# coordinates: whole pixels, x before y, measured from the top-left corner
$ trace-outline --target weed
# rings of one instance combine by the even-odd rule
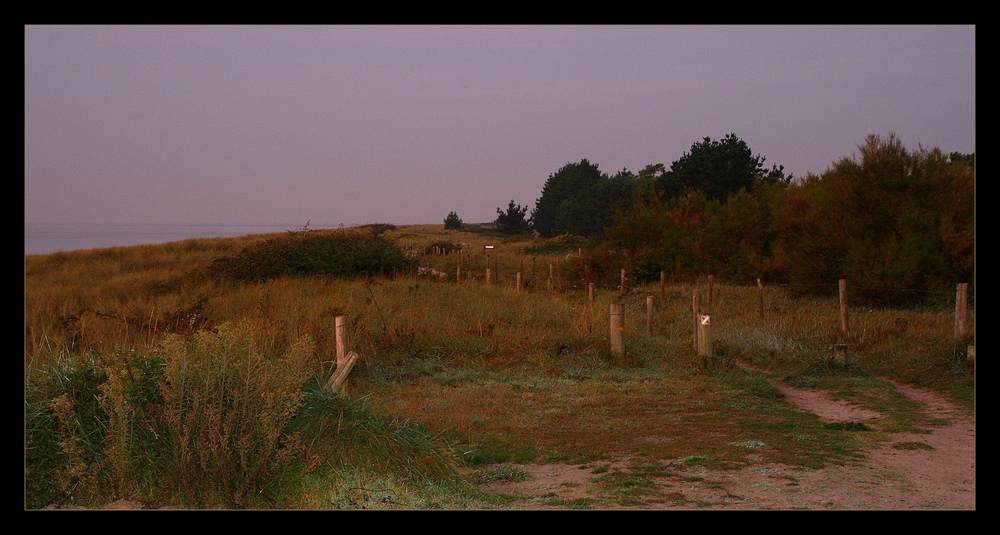
[[[478,484],[484,484],[500,482],[521,482],[529,480],[532,477],[526,472],[504,463],[475,470],[470,477],[472,481]]]
[[[863,432],[869,432],[874,430],[867,425],[859,422],[836,422],[834,423],[828,423],[823,425],[828,429]]]
[[[904,442],[893,443],[893,449],[904,450],[934,450],[935,448],[923,442],[906,441]]]

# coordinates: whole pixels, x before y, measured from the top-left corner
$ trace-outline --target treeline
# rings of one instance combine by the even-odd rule
[[[704,139],[667,168],[661,164],[649,165],[636,174],[625,169],[609,177],[588,160],[568,164],[549,176],[528,218],[527,209],[511,202],[506,212],[498,209],[498,228],[533,231],[545,239],[565,234],[585,236],[591,245],[575,264],[593,280],[615,281],[624,267],[634,282],[653,281],[663,272],[673,281],[692,280],[710,273],[720,280],[736,283],[782,283],[801,293],[836,292],[838,279],[848,279],[852,285],[869,288],[864,300],[888,305],[921,302],[928,293],[953,291],[957,282],[975,283],[975,187],[974,154],[943,153],[939,148],[908,150],[896,136],[868,135],[856,158],[842,158],[824,173],[796,179],[777,165],[765,168],[765,158],[753,155],[746,143],[732,133],[721,140]]]

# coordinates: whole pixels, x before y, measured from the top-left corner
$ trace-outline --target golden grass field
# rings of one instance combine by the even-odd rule
[[[966,336],[956,337],[954,308],[888,309],[849,308],[850,331],[842,333],[837,296],[792,298],[782,285],[750,286],[716,281],[709,296],[706,275],[694,281],[629,282],[622,293],[617,275],[588,273],[581,257],[585,247],[567,239],[502,238],[478,232],[446,231],[439,225],[400,226],[384,233],[426,267],[444,276],[405,274],[380,279],[286,278],[256,283],[234,283],[204,275],[211,262],[271,236],[187,240],[174,243],[25,256],[25,373],[46,364],[113,352],[156,353],[169,333],[182,337],[236,323],[250,324],[255,347],[265,356],[285,354],[304,336],[315,345],[307,366],[314,381],[324,381],[333,371],[336,351],[334,317],[344,317],[347,348],[361,355],[341,396],[369,404],[382,419],[411,423],[450,446],[457,462],[482,474],[506,463],[557,462],[591,463],[609,459],[636,458],[632,473],[667,474],[670,466],[718,468],[768,460],[812,469],[853,460],[864,445],[879,441],[878,434],[835,431],[789,406],[760,370],[797,386],[824,389],[865,407],[891,409],[882,432],[933,425],[886,381],[892,380],[944,392],[971,413],[975,400],[975,367],[965,351],[975,340],[975,306],[968,311]],[[317,508],[359,506],[345,491],[324,490],[320,481],[308,478],[268,506],[282,508]],[[700,355],[694,348],[693,292],[700,291],[702,312],[712,314],[713,355]],[[378,474],[371,476],[394,488],[397,508],[434,508],[403,482]],[[609,306],[623,305],[625,354],[616,356],[609,351]],[[443,508],[496,508],[495,498],[449,496],[435,502]],[[831,363],[831,345],[848,344],[848,362]],[[647,332],[647,297],[653,297],[652,333]],[[593,303],[587,292],[587,274],[596,281]],[[434,255],[434,246],[462,249]],[[312,232],[365,232],[362,228]]]

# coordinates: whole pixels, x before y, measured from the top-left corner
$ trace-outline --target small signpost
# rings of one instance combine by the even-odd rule
[[[712,356],[711,325],[711,316],[703,313],[699,318],[697,342],[698,346],[698,354],[702,356]]]

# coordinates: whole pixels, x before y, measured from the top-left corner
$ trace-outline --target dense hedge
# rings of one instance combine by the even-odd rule
[[[331,276],[341,278],[352,278],[376,276],[390,276],[396,273],[409,272],[416,268],[416,261],[406,257],[400,248],[392,241],[379,235],[343,232],[300,231],[290,233],[247,247],[235,256],[217,259],[209,268],[210,275],[240,281],[251,281],[256,282],[288,276]]]

